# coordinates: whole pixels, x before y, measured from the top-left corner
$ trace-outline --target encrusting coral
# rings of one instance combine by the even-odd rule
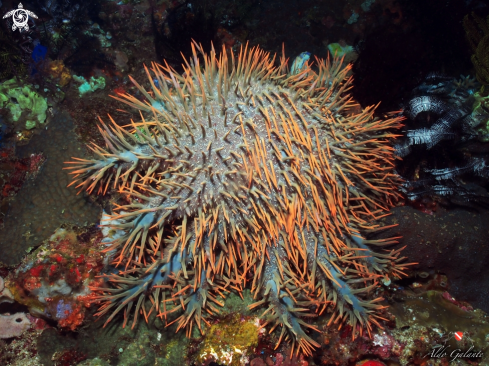
[[[383,229],[370,222],[383,216],[399,195],[396,188],[400,180],[393,171],[392,129],[399,128],[401,117],[382,119],[374,117],[374,106],[361,110],[348,93],[351,87],[350,66],[343,67],[341,59],[316,60],[317,72],[306,63],[294,73],[287,73],[287,60],[283,55],[276,66],[275,58],[258,48],[243,47],[236,58],[231,50],[205,54],[200,46],[193,44],[193,58],[184,61],[184,74],[180,75],[167,65],[152,64],[151,71],[146,68],[150,90],[131,80],[146,99],[142,101],[126,93],[114,98],[140,110],[141,120],[125,128],[99,120],[106,147],[91,145],[94,159],[72,158],[73,184],[89,193],[105,194],[110,188],[121,193],[111,215],[101,224],[123,233],[112,241],[107,251],[116,251],[114,265],[121,270],[107,275],[110,286],[95,289],[102,304],[98,315],[110,314],[107,323],[124,309],[124,326],[134,310],[133,327],[141,313],[145,319],[153,312],[166,319],[169,313],[181,310],[183,314],[175,320],[179,329],[186,328],[189,335],[194,323],[203,334],[208,315],[218,313],[219,297],[232,290],[239,292],[249,284],[256,301],[251,307],[268,306],[262,317],[265,325],[281,329],[278,345],[282,339],[292,339],[292,351],[310,353],[319,345],[304,329],[319,330],[302,319],[333,311],[329,324],[352,325],[352,338],[375,325],[380,326],[382,299],[373,295],[382,276],[400,277],[404,268],[398,250],[384,250],[381,254],[371,251],[369,245],[381,247],[396,242],[396,237],[379,241],[365,240],[360,233]]]
[[[25,313],[16,313],[14,314],[0,314],[0,339],[4,339],[21,336],[25,331],[31,327],[31,322],[27,317]],[[0,276],[0,304],[5,302],[10,303],[14,302],[14,298],[12,294],[9,289],[5,288],[5,284],[4,279]]]

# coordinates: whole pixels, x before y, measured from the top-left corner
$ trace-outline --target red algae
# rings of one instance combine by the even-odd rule
[[[27,257],[15,272],[11,273],[8,278],[7,285],[17,302],[27,306],[31,314],[57,321],[59,327],[73,331],[84,322],[86,311],[94,299],[90,289],[91,286],[100,286],[104,281],[96,277],[103,267],[102,245],[100,244],[102,237],[100,230],[93,227],[83,228],[67,227],[69,228],[59,228],[46,243],[42,245]]]

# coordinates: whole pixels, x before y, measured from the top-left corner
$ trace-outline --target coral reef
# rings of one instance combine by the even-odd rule
[[[464,18],[463,23],[468,41],[473,52],[471,59],[475,69],[477,78],[480,83],[485,86],[489,85],[489,15],[486,21],[473,12],[471,15],[466,15]]]
[[[287,60],[283,55],[277,67],[269,54],[257,48],[242,47],[237,58],[225,50],[218,56],[213,49],[207,56],[197,44],[192,44],[193,58],[184,61],[185,75],[180,75],[168,66],[153,65],[147,72],[150,91],[132,80],[145,98],[144,102],[126,93],[114,98],[140,110],[142,120],[125,129],[113,122],[108,126],[101,121],[100,131],[107,145],[103,148],[92,144],[94,159],[74,158],[69,167],[75,176],[73,182],[79,189],[103,195],[111,188],[118,191],[120,197],[106,226],[122,234],[112,241],[107,251],[113,251],[115,271],[107,275],[110,286],[95,289],[102,304],[98,315],[109,315],[106,324],[124,309],[124,327],[133,312],[132,327],[141,313],[146,320],[153,311],[164,320],[172,312],[183,311],[176,321],[179,329],[186,328],[188,335],[195,324],[203,334],[208,316],[218,312],[216,305],[223,306],[218,297],[231,290],[239,291],[249,284],[256,301],[249,307],[268,306],[263,315],[264,324],[280,329],[278,344],[284,339],[292,339],[291,351],[309,353],[319,345],[303,328],[318,329],[302,319],[317,316],[310,310],[314,305],[317,313],[332,312],[329,323],[341,327],[348,324],[353,338],[379,324],[383,309],[374,293],[382,276],[399,277],[404,269],[398,250],[372,251],[369,245],[382,247],[396,242],[395,238],[378,241],[365,240],[360,232],[373,232],[379,229],[371,220],[381,217],[397,198],[398,177],[393,173],[393,149],[389,144],[395,136],[389,129],[399,127],[401,118],[380,119],[374,116],[375,107],[360,109],[347,92],[351,87],[350,66],[344,66],[341,59],[316,60],[318,71],[313,71],[307,64],[296,74],[287,74]]]
[[[48,47],[53,57],[57,59],[73,47],[73,41],[84,32],[88,24],[91,6],[94,12],[98,7],[97,1],[62,0],[56,1],[49,1],[41,0],[35,2],[33,10],[37,13],[40,18],[39,32],[42,43]]]
[[[92,228],[58,228],[46,243],[40,246],[26,258],[16,271],[9,276],[7,285],[17,302],[27,306],[31,314],[56,321],[60,328],[74,330],[84,322],[86,310],[90,305],[92,297],[89,287],[102,282],[94,278],[102,268],[103,257],[100,253],[102,237],[99,230]]]
[[[52,118],[48,129],[44,129],[38,134],[34,134],[27,145],[17,146],[15,152],[16,158],[10,158],[6,159],[8,163],[1,166],[7,184],[15,185],[16,196],[5,201],[5,213],[3,217],[5,229],[0,230],[0,245],[1,261],[7,265],[18,265],[29,249],[50,237],[55,230],[62,224],[68,222],[72,224],[82,226],[98,222],[100,217],[100,208],[90,203],[83,197],[77,196],[75,191],[65,187],[70,182],[65,174],[61,174],[65,158],[80,152],[82,146],[75,137],[73,121],[66,112],[60,112],[54,107]],[[17,162],[24,164],[34,164],[33,169],[40,162],[41,157],[44,161],[41,172],[35,179],[24,184],[18,189],[19,181],[12,181],[13,177],[22,177],[23,171],[15,171]]]
[[[402,235],[402,246],[407,246],[403,253],[412,261],[419,263],[412,267],[412,273],[419,278],[426,273],[442,273],[449,277],[451,285],[450,293],[457,298],[467,300],[476,308],[489,312],[489,269],[485,264],[489,259],[489,248],[485,244],[489,239],[489,231],[487,225],[489,214],[488,210],[469,211],[461,205],[448,208],[441,204],[433,214],[426,214],[409,206],[401,206],[393,208],[389,217],[381,219],[381,224],[388,226],[398,225],[372,238],[379,239],[395,235]],[[418,273],[423,273],[419,277]]]
[[[101,8],[102,2],[97,0],[59,0],[55,1],[45,0],[38,0],[33,3],[31,9],[39,16],[38,25],[38,36],[41,43],[49,49],[49,57],[56,62],[60,62],[71,69],[73,73],[88,77],[92,72],[94,68],[113,68],[113,64],[110,58],[103,53],[101,41],[107,41],[103,31],[98,23],[102,21],[97,15]]]

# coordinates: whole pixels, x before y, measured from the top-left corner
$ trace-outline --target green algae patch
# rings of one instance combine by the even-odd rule
[[[28,85],[22,85],[15,79],[11,79],[0,84],[0,109],[3,109],[9,112],[11,121],[13,124],[18,125],[17,129],[32,129],[45,123],[46,119],[46,114],[48,107],[46,99],[40,95]]]
[[[244,364],[248,354],[251,354],[258,344],[259,330],[258,318],[247,318],[243,317],[239,314],[234,314],[212,325],[208,330],[204,339],[200,345],[197,354],[196,361],[200,364],[206,363],[212,361],[222,364],[233,366]]]

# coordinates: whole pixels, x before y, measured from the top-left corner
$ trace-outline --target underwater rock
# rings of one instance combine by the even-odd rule
[[[0,261],[8,265],[18,265],[28,249],[38,245],[44,240],[50,237],[56,229],[64,223],[71,223],[82,226],[100,222],[101,208],[88,201],[85,197],[76,194],[76,190],[66,187],[69,182],[62,170],[64,163],[68,156],[72,156],[79,153],[82,147],[75,137],[73,121],[66,112],[59,112],[55,109],[54,115],[47,130],[43,129],[40,133],[33,136],[26,146],[17,146],[16,154],[19,159],[32,162],[31,155],[39,156],[40,150],[45,161],[40,172],[34,181],[27,181],[17,192],[14,200],[8,201],[6,213],[0,233]]]
[[[0,278],[0,304],[6,302],[10,303],[14,302],[14,298],[12,294],[8,288],[5,288],[5,282],[3,278],[1,276]]]
[[[426,357],[433,357],[432,349],[439,345],[446,346],[449,351],[445,359],[450,360],[451,351],[460,350],[462,353],[470,349],[477,351],[485,351],[487,347],[487,336],[489,332],[489,325],[486,314],[479,309],[469,310],[453,303],[453,298],[447,299],[446,292],[435,290],[424,291],[420,293],[408,288],[394,295],[390,304],[390,311],[396,316],[396,329],[391,332],[397,340],[401,341],[404,345],[400,359],[402,365],[412,364],[413,358]],[[489,355],[480,355],[474,360],[484,365],[489,361]],[[455,337],[455,332],[463,332],[463,340]]]
[[[114,62],[117,68],[123,73],[128,71],[128,64],[127,64],[129,60],[127,54],[124,52],[119,50],[115,50],[113,53],[115,57]]]
[[[339,366],[362,365],[394,365],[408,366],[417,365],[450,365],[450,352],[460,350],[462,354],[470,349],[485,352],[487,345],[486,336],[489,332],[489,325],[486,314],[479,309],[475,310],[465,310],[448,299],[443,290],[430,290],[392,285],[383,293],[387,300],[383,304],[389,307],[388,320],[384,329],[378,329],[373,332],[370,337],[361,337],[352,341],[345,329],[326,329],[321,337],[322,347],[314,361],[318,364],[335,365]],[[486,365],[489,360],[489,355],[480,354],[475,358],[461,356],[460,365]],[[444,356],[434,357],[435,352],[445,346],[448,351]],[[464,340],[460,341],[455,338],[455,332],[462,332]]]
[[[425,272],[430,273],[435,272],[447,275],[450,285],[449,292],[458,299],[470,302],[473,306],[489,312],[489,268],[486,264],[489,260],[489,228],[487,224],[489,220],[489,213],[484,210],[470,212],[462,208],[447,210],[440,206],[432,215],[418,211],[408,206],[392,208],[391,215],[381,220],[383,225],[399,225],[374,236],[376,238],[389,237],[393,235],[403,235],[402,244],[397,244],[398,247],[406,246],[404,253],[410,260],[418,263],[413,266],[414,273]]]
[[[18,159],[15,155],[14,148],[0,150],[0,225],[3,224],[4,219],[8,211],[9,204],[16,199],[17,194],[25,184],[28,184],[36,179],[46,160],[45,156],[42,153],[34,154],[22,159]]]
[[[151,339],[147,336],[145,337],[139,337],[137,341],[131,343],[125,348],[120,348],[120,355],[118,365],[131,366],[151,366],[155,365],[155,353],[151,346]]]

